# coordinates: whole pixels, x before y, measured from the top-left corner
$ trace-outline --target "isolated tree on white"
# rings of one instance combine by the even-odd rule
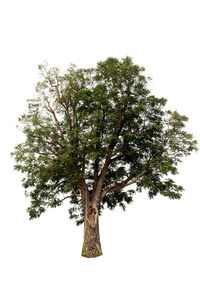
[[[177,166],[183,156],[189,155],[193,150],[197,150],[197,143],[191,134],[184,130],[187,117],[165,109],[166,99],[158,98],[151,94],[147,87],[148,78],[143,75],[144,68],[134,64],[129,56],[121,60],[111,57],[99,63],[95,68],[87,69],[82,69],[72,66],[63,74],[55,67],[49,69],[47,65],[39,65],[41,80],[36,86],[37,98],[28,100],[28,112],[22,115],[19,121],[26,137],[25,141],[17,146],[12,154],[16,162],[15,168],[25,174],[23,185],[27,195],[31,200],[30,206],[27,210],[31,219],[38,217],[49,207],[56,207],[61,205],[66,199],[70,200],[69,218],[75,218],[77,225],[84,223],[84,241],[82,251],[82,255],[86,257],[94,257],[102,255],[99,233],[99,224],[98,219],[105,207],[112,209],[118,205],[125,209],[125,205],[132,202],[134,194],[138,191],[147,190],[151,199],[158,194],[174,199],[180,199],[183,187],[176,184],[167,174],[174,175],[178,173]]]

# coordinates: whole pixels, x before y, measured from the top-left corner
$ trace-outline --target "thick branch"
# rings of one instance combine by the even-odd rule
[[[125,187],[137,182],[140,178],[148,172],[149,171],[145,170],[143,171],[134,178],[132,179],[129,177],[124,181],[121,183],[110,187],[104,190],[101,195],[101,199],[103,199],[105,195],[109,192],[112,192],[120,190],[124,188]]]
[[[82,205],[84,212],[86,211],[90,201],[89,198],[89,192],[88,187],[86,183],[84,178],[81,178],[81,190],[80,188],[81,192],[81,195]]]
[[[100,194],[103,182],[105,178],[106,173],[111,159],[113,150],[117,142],[117,140],[112,140],[110,143],[108,148],[109,152],[107,156],[102,170],[97,184],[95,194],[93,197],[93,202],[96,203],[99,201]],[[123,118],[125,114],[125,109],[126,107],[120,109],[120,113],[115,129],[115,131],[114,135],[118,137],[120,133],[122,128],[122,124]]]
[[[95,160],[94,167],[94,180],[93,191],[95,191],[98,181],[98,177],[99,163],[99,156],[97,156]]]
[[[94,178],[93,193],[96,189],[98,181],[99,169],[99,154],[98,154],[95,159],[94,166]],[[101,132],[102,131],[98,130],[97,129],[96,136],[98,140],[97,144],[96,145],[96,151],[98,152],[100,148],[100,136]],[[101,126],[102,128],[102,124],[101,122]],[[102,120],[103,122],[103,119]]]

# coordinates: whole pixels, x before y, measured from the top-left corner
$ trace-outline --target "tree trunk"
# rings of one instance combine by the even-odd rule
[[[84,228],[84,241],[82,249],[82,256],[89,258],[101,256],[102,254],[101,246],[100,242],[99,229],[98,214],[98,210],[95,206],[91,205],[89,205],[85,213]]]

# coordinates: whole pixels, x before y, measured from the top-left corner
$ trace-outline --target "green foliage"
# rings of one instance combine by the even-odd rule
[[[37,98],[28,100],[28,112],[19,117],[19,122],[27,139],[17,146],[12,154],[16,162],[15,169],[23,173],[25,177],[22,182],[27,196],[31,197],[31,204],[28,210],[31,219],[38,217],[49,207],[56,207],[62,204],[62,199],[76,191],[85,181],[91,198],[94,191],[95,166],[97,170],[98,180],[104,165],[109,158],[109,165],[102,186],[102,192],[108,188],[116,188],[107,192],[99,205],[100,215],[105,205],[111,209],[118,205],[125,209],[125,205],[132,202],[134,193],[144,189],[148,190],[150,199],[158,194],[174,199],[180,198],[183,188],[175,184],[173,180],[166,176],[170,174],[174,175],[178,173],[177,166],[183,156],[189,155],[192,151],[197,150],[197,144],[192,135],[185,130],[185,123],[189,121],[187,117],[178,113],[165,110],[166,99],[158,98],[151,94],[147,87],[148,79],[144,74],[144,68],[134,64],[129,56],[121,60],[111,57],[103,61],[99,62],[96,68],[86,69],[80,69],[73,65],[65,72],[61,73],[58,68],[48,68],[47,64],[39,65],[41,80],[36,86]],[[79,190],[70,200],[71,207],[69,211],[70,217],[75,219],[78,225],[84,221],[84,213],[81,201],[81,194]],[[123,191],[125,182],[136,178],[141,172],[145,172],[143,176],[136,180],[134,190]]]

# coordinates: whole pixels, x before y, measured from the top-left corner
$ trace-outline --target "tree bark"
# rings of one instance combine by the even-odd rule
[[[98,210],[95,206],[90,204],[87,208],[85,212],[84,229],[84,240],[82,250],[82,256],[89,258],[97,257],[102,255],[101,245],[100,242],[99,227],[98,214]]]

